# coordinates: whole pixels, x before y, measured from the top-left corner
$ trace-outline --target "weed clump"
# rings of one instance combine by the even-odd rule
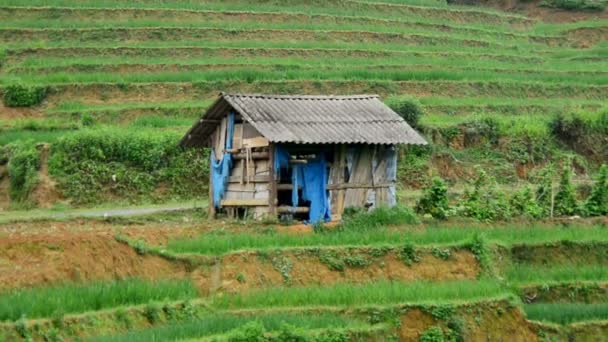
[[[440,178],[434,178],[430,187],[426,188],[423,195],[416,204],[416,212],[419,214],[426,214],[430,215],[434,218],[441,219],[445,219],[448,217],[449,205],[447,193],[448,188],[444,181]]]
[[[37,105],[41,103],[45,98],[48,90],[44,87],[32,86],[15,84],[7,86],[4,89],[3,101],[5,106],[10,107],[29,107]]]
[[[578,210],[578,206],[574,187],[572,183],[572,172],[570,163],[566,163],[563,168],[560,178],[559,186],[554,200],[554,213],[558,215],[572,215],[576,214]]]
[[[419,340],[421,342],[443,342],[445,341],[445,337],[443,332],[441,328],[437,326],[432,326],[426,330],[420,335]]]
[[[10,156],[8,164],[8,169],[10,181],[10,196],[13,201],[20,203],[26,202],[30,194],[34,189],[38,181],[38,171],[40,167],[40,153],[34,144],[29,142],[10,145]]]
[[[415,101],[411,100],[405,100],[390,104],[390,107],[406,121],[412,128],[416,129],[420,129],[419,120],[424,113],[419,103]]]
[[[608,215],[608,165],[604,164],[601,167],[592,189],[591,193],[584,206],[586,213],[590,216],[595,216]]]

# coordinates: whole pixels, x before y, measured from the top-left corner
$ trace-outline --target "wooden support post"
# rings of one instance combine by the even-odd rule
[[[338,180],[339,178],[338,184],[342,184],[346,182],[344,174],[346,174],[344,170],[346,166],[346,145],[342,144],[339,146],[338,161],[339,173]],[[337,212],[335,215],[337,219],[341,219],[344,209],[344,201],[345,193],[344,189],[340,189],[337,191],[337,195],[336,204]]]
[[[208,209],[208,218],[212,219],[215,218],[216,210],[215,211],[215,206],[213,202],[213,189],[212,174],[210,171],[209,180],[209,190]]]
[[[269,181],[268,186],[269,192],[268,201],[269,211],[269,215],[276,217],[277,213],[276,209],[277,199],[277,178],[275,174],[274,163],[274,158],[275,145],[271,143],[269,146],[269,166],[268,164],[269,172]]]

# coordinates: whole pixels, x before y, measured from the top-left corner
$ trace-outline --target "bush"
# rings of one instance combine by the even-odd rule
[[[20,85],[9,85],[4,88],[4,92],[3,99],[4,105],[8,107],[29,107],[37,105],[41,103],[45,98],[48,90],[44,87]]]
[[[554,201],[554,215],[572,215],[576,214],[578,210],[577,205],[575,189],[572,183],[572,176],[571,163],[567,162],[564,166],[562,172],[560,176],[560,181]]]
[[[608,215],[608,165],[604,164],[601,167],[592,189],[591,194],[587,200],[585,204],[585,209],[588,215],[595,216]]]
[[[229,342],[261,342],[265,341],[265,328],[262,323],[256,321],[252,321],[235,330],[233,333],[231,333],[228,339]]]
[[[511,215],[509,205],[503,193],[497,191],[496,187],[495,180],[488,176],[485,171],[479,169],[477,178],[474,183],[474,187],[472,191],[466,190],[462,200],[462,205],[457,211],[463,216],[475,218],[479,220],[490,221],[499,219],[508,219]]]
[[[184,150],[178,146],[179,134],[168,132],[131,132],[118,129],[99,129],[95,130],[84,130],[63,137],[52,147],[49,168],[51,173],[57,178],[59,186],[67,197],[72,198],[75,203],[93,203],[103,201],[104,197],[116,197],[134,200],[158,197],[166,198],[167,194],[157,191],[164,188],[173,197],[188,198],[204,194],[208,185],[209,161],[207,152],[195,149]]]
[[[445,338],[443,332],[441,328],[437,326],[432,326],[426,330],[420,335],[419,340],[421,342],[441,342],[445,341]]]
[[[550,216],[552,212],[553,200],[553,179],[555,174],[555,170],[553,164],[549,164],[540,172],[538,181],[537,182],[539,185],[536,191],[536,200],[537,204],[540,208],[544,216]]]
[[[419,122],[420,117],[424,114],[419,103],[415,101],[411,100],[404,100],[399,102],[391,104],[390,103],[390,107],[406,121],[412,128],[416,129],[420,129]]]
[[[510,204],[511,210],[513,215],[529,217],[530,218],[541,218],[543,215],[543,210],[539,204],[537,203],[535,195],[530,187],[526,187],[521,190],[514,193],[510,200]]]
[[[38,171],[40,167],[40,154],[36,147],[33,143],[27,142],[14,144],[10,146],[10,158],[8,164],[8,169],[10,181],[10,196],[12,200],[18,203],[22,203],[27,201],[30,194],[36,186],[38,179]]]
[[[447,193],[447,186],[441,178],[434,178],[432,181],[432,185],[424,190],[424,194],[416,204],[416,212],[420,214],[429,214],[433,217],[439,219],[447,219],[449,208]]]

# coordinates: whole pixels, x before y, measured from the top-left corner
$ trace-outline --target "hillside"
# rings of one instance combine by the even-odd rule
[[[80,0],[0,0],[0,321],[0,341],[269,341],[328,342],[365,341],[597,341],[608,335],[608,165],[608,108],[608,13],[605,0],[309,0]],[[398,206],[345,211],[340,221],[307,225],[287,219],[242,220],[210,219],[202,208],[208,202],[209,150],[179,148],[178,141],[222,91],[287,94],[377,94],[429,140],[430,145],[398,148]]]
[[[607,53],[608,21],[605,11],[573,12],[535,5],[520,6],[490,3],[510,12],[479,6],[454,6],[436,1],[313,1],[306,4],[299,1],[137,1],[126,4],[116,1],[0,1],[0,81],[4,100],[0,110],[0,144],[49,143],[51,164],[47,173],[36,176],[44,166],[13,177],[10,197],[6,170],[0,174],[0,208],[25,202],[48,207],[59,201],[76,205],[119,200],[142,202],[192,197],[192,174],[205,173],[204,156],[181,157],[181,152],[157,146],[162,142],[177,140],[220,91],[270,93],[335,94],[378,93],[391,105],[409,98],[419,103],[424,112],[418,127],[435,143],[430,151],[406,151],[400,174],[405,190],[427,184],[432,174],[444,177],[457,188],[475,174],[475,165],[480,165],[509,187],[527,182],[547,161],[574,157],[578,181],[584,182],[608,156],[596,145],[605,143],[605,136],[595,128],[575,137],[552,136],[549,123],[559,114],[575,114],[592,128],[602,121],[608,96]],[[163,150],[154,168],[166,168],[164,175],[147,176],[146,156],[138,155],[140,146]],[[88,151],[68,161],[55,154],[69,153],[81,146],[96,146],[102,153]],[[542,21],[575,12],[577,21]],[[196,171],[186,172],[181,166],[193,162],[200,166]],[[120,181],[120,176],[145,178],[138,183]],[[4,163],[19,148],[4,148]],[[74,179],[77,172],[90,172],[88,179]],[[38,165],[41,152],[29,154]],[[134,145],[125,148],[122,139]],[[126,150],[116,152],[119,144]]]

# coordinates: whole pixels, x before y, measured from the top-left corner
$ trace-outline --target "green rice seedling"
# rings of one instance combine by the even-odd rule
[[[179,300],[197,297],[197,291],[189,280],[177,280],[147,281],[139,279],[130,279],[118,281],[100,282],[88,284],[68,284],[51,287],[14,290],[0,294],[0,320],[16,320],[23,316],[30,318],[50,317],[58,312],[68,314],[121,306],[147,303],[151,301],[168,300]]]
[[[586,281],[608,281],[608,268],[604,265],[552,265],[543,267],[536,265],[515,264],[505,272],[506,279],[510,282],[518,284],[537,284]]]
[[[363,322],[331,313],[318,313],[314,315],[293,313],[271,313],[251,315],[231,315],[222,313],[211,316],[206,316],[199,319],[143,330],[135,330],[124,334],[104,336],[91,339],[98,342],[113,341],[117,342],[122,341],[128,342],[147,341],[170,341],[224,334],[253,321],[261,323],[267,331],[279,331],[285,323],[301,329],[311,329],[346,328],[364,326]]]
[[[539,304],[530,304],[524,305],[524,310],[528,318],[532,320],[564,324],[568,324],[576,322],[599,320],[608,320],[608,304],[604,303],[593,304],[575,303],[541,303]]]
[[[488,243],[498,243],[506,245],[518,243],[543,243],[567,240],[572,241],[607,241],[606,228],[601,226],[586,227],[582,226],[562,227],[532,226],[517,226],[506,225],[491,227],[437,227],[431,226],[425,229],[417,229],[411,226],[393,227],[378,227],[374,229],[352,230],[346,229],[332,230],[319,234],[295,235],[285,234],[229,233],[224,232],[220,234],[208,233],[195,238],[169,240],[167,247],[171,251],[182,253],[222,254],[227,252],[246,249],[271,249],[295,247],[332,246],[380,246],[384,245],[401,246],[409,243],[419,245],[455,245],[468,244],[478,233],[483,233]]]
[[[463,302],[487,299],[505,298],[509,296],[509,292],[500,284],[493,280],[480,280],[478,281],[451,281],[439,283],[423,282],[408,283],[388,282],[383,281],[365,285],[341,284],[325,287],[321,286],[305,287],[275,288],[215,297],[212,301],[212,306],[224,309],[243,308],[310,306],[345,306],[394,304],[401,303],[424,304],[451,302]]]

